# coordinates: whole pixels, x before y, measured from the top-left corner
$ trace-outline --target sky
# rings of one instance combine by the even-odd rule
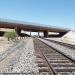
[[[62,28],[66,28],[75,30],[75,0],[0,0],[0,18],[16,20],[20,21],[29,22],[43,24],[47,26],[57,27]]]

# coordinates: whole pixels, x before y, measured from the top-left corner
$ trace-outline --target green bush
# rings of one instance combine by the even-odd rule
[[[14,39],[17,35],[18,36],[16,32],[14,31],[10,32],[5,32],[4,37],[5,35],[6,39],[7,37],[9,42],[9,38],[10,39]]]

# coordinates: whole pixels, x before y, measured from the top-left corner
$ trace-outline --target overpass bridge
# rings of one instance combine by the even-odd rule
[[[32,23],[24,22],[16,21],[4,19],[0,19],[0,28],[6,28],[15,29],[18,34],[21,35],[21,30],[33,32],[43,32],[44,36],[44,37],[48,37],[48,32],[58,32],[60,34],[57,36],[62,36],[63,35],[69,31],[68,29],[64,29],[52,27],[47,27],[45,24],[44,26],[41,24]]]

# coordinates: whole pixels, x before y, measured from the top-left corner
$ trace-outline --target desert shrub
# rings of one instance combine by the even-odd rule
[[[10,31],[12,32],[5,32],[4,37],[5,37],[9,40],[8,41],[11,39],[13,39],[18,36],[16,32],[14,31]]]

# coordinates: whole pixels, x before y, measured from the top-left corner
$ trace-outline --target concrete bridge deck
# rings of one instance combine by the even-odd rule
[[[44,33],[44,37],[47,37],[48,36],[48,32],[57,32],[61,34],[62,35],[70,30],[66,29],[64,29],[52,27],[48,27],[45,25],[32,23],[22,22],[18,21],[17,23],[17,21],[13,21],[5,19],[0,19],[0,28],[6,28],[15,29],[19,35],[20,31],[21,33],[21,30],[35,32],[43,32]]]

